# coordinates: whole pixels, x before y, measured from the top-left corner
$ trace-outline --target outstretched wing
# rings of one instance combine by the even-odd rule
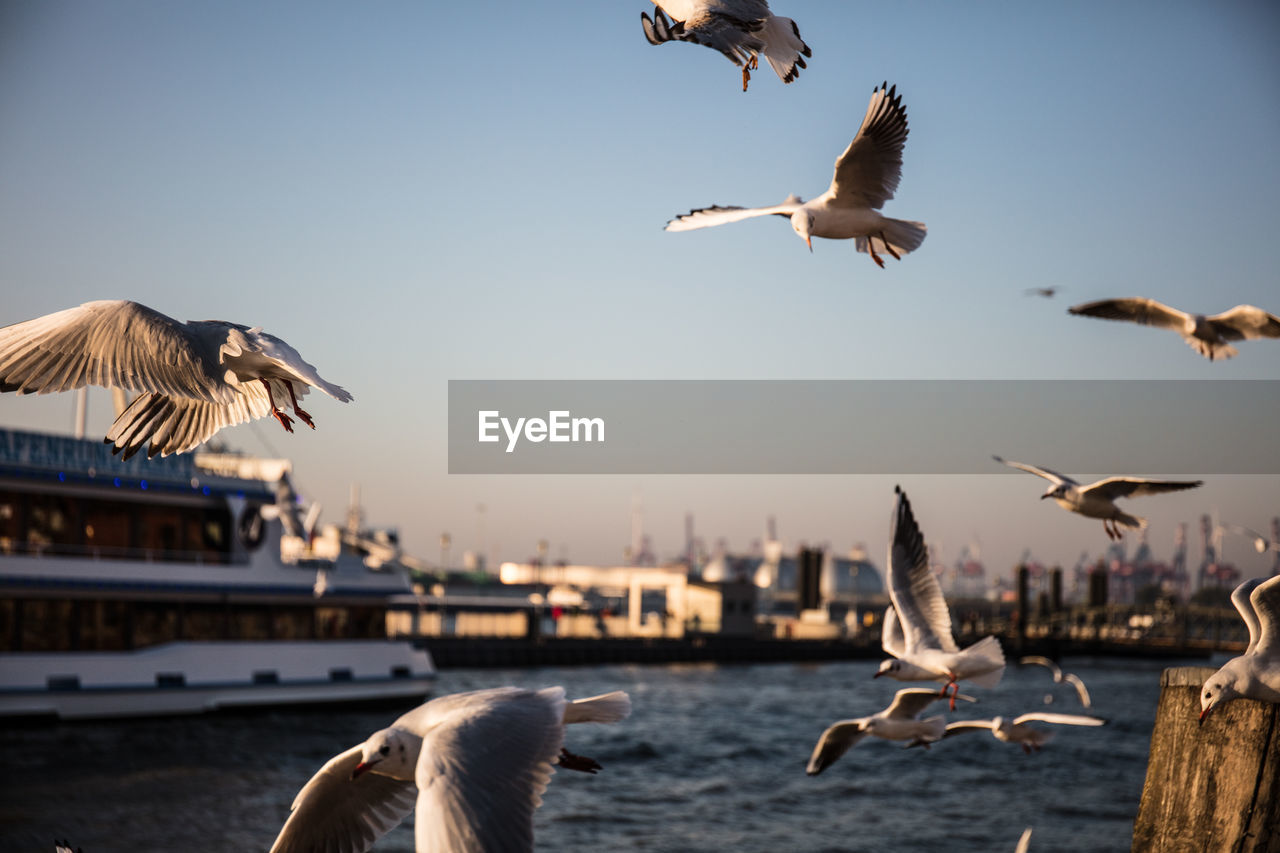
[[[1249,305],[1238,305],[1228,311],[1205,318],[1208,322],[1224,339],[1233,340],[1268,338],[1280,338],[1280,318],[1257,307]]]
[[[863,719],[839,721],[826,729],[816,744],[806,769],[807,775],[817,775],[834,763],[847,751],[867,736]]]
[[[1280,620],[1280,574],[1265,581],[1253,590],[1250,599],[1259,624],[1259,634],[1256,642],[1253,646],[1253,654],[1265,657],[1273,657],[1280,653],[1280,648],[1277,648],[1280,626],[1276,620]]]
[[[1248,630],[1249,638],[1244,654],[1252,653],[1257,644],[1260,632],[1260,626],[1257,614],[1254,611],[1250,596],[1255,589],[1262,584],[1263,579],[1255,578],[1243,582],[1234,589],[1231,595],[1231,601],[1239,613]]]
[[[929,565],[927,549],[905,493],[895,487],[898,497],[890,533],[890,547],[888,563],[888,584],[891,601],[902,624],[907,654],[922,649],[938,649],[948,652],[958,651],[952,633],[950,613],[938,582]]]
[[[926,688],[908,688],[897,691],[893,701],[884,713],[885,717],[900,719],[914,719],[933,702],[943,697],[941,693],[937,690]]]
[[[223,381],[214,346],[190,326],[133,301],[114,300],[93,302],[0,329],[0,390],[27,393],[53,393],[93,385],[195,398],[224,403],[232,401],[236,392]]]
[[[901,103],[901,96],[896,94],[896,86],[886,90],[883,85],[873,92],[861,127],[849,145],[836,162],[833,180],[828,192],[834,206],[880,208],[888,200],[893,198],[901,177],[903,147],[908,134],[906,110]]]
[[[115,419],[104,440],[113,446],[113,453],[123,453],[123,459],[129,459],[147,445],[147,457],[164,456],[191,450],[210,438],[221,429],[266,416],[272,410],[266,389],[259,382],[243,383],[232,401],[225,404],[184,397],[174,397],[153,393],[141,394]],[[284,393],[275,380],[272,386],[273,394],[283,399]]]
[[[707,208],[693,210],[689,213],[677,217],[669,221],[663,229],[667,232],[680,232],[721,225],[761,216],[776,215],[788,217],[804,203],[798,196],[792,195],[779,205],[756,208],[748,208],[733,206],[714,206]]]
[[[1125,497],[1136,497],[1190,489],[1202,485],[1204,481],[1171,481],[1124,477],[1113,477],[1098,481],[1080,490],[1083,495],[1096,494],[1112,500]]]
[[[1019,663],[1025,665],[1030,664],[1043,666],[1049,669],[1053,675],[1054,683],[1062,681],[1063,676],[1062,671],[1055,662],[1050,659],[1045,657],[1032,655],[1020,657]]]
[[[1087,708],[1091,707],[1091,698],[1086,686],[1081,678],[1073,673],[1064,673],[1063,680],[1073,685],[1077,692],[1079,698],[1083,707]]]
[[[1044,478],[1058,485],[1074,486],[1078,484],[1075,480],[1051,470],[1023,463],[1006,460],[996,454],[992,456],[995,461]]]
[[[1125,321],[1181,331],[1190,315],[1148,298],[1132,297],[1101,300],[1077,305],[1068,309],[1069,314],[1110,320]]]
[[[533,815],[548,784],[563,741],[564,697],[562,691],[516,691],[477,697],[438,723],[425,736],[415,778],[419,789],[415,835],[417,850],[530,850],[533,846]]]
[[[882,623],[882,648],[887,654],[899,659],[906,652],[905,640],[901,623],[893,606],[891,605],[886,608]]]
[[[1041,722],[1066,725],[1087,726],[1102,726],[1108,722],[1104,719],[1081,715],[1074,715],[1044,712],[1032,712],[1020,716],[1014,719],[1013,724],[1018,725],[1029,722]]]
[[[402,821],[413,809],[416,797],[416,785],[369,771],[352,780],[351,773],[361,759],[362,743],[329,760],[301,789],[292,806],[290,814],[269,853],[311,853],[320,849],[337,853],[362,853],[370,849],[375,842]]]
[[[943,737],[944,738],[980,731],[985,731],[989,732],[994,728],[994,724],[992,720],[967,720],[965,721],[956,721],[947,725]]]

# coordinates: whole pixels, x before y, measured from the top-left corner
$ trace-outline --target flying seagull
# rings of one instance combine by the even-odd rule
[[[1239,305],[1225,312],[1210,316],[1186,313],[1147,298],[1131,297],[1104,300],[1086,303],[1068,308],[1070,314],[1105,319],[1126,321],[1177,331],[1188,345],[1210,360],[1230,358],[1239,352],[1227,342],[1247,339],[1280,338],[1280,318],[1252,305]]]
[[[1200,697],[1202,711],[1199,719],[1202,724],[1216,707],[1239,698],[1250,698],[1271,703],[1280,703],[1280,644],[1277,640],[1277,631],[1280,627],[1280,575],[1265,580],[1255,579],[1244,582],[1233,591],[1231,599],[1248,628],[1249,641],[1243,654],[1230,660],[1204,683]]]
[[[993,456],[993,460],[1049,480],[1053,485],[1040,499],[1053,498],[1058,505],[1067,510],[1091,518],[1102,519],[1104,528],[1109,538],[1117,541],[1123,535],[1118,527],[1141,528],[1148,526],[1146,520],[1126,513],[1117,507],[1113,501],[1120,498],[1141,496],[1188,489],[1202,485],[1203,481],[1172,481],[1125,477],[1112,477],[1084,486],[1072,479],[1048,469],[1003,459],[999,456]]]
[[[988,731],[998,740],[1021,745],[1024,751],[1029,754],[1034,750],[1038,750],[1052,738],[1052,733],[1029,725],[1032,721],[1063,725],[1088,726],[1104,726],[1107,721],[1098,717],[1041,712],[1034,712],[1021,715],[1011,720],[1000,716],[987,720],[971,720],[948,723],[943,738],[976,731]]]
[[[982,687],[995,687],[1003,674],[1005,663],[999,640],[992,636],[986,637],[963,650],[959,649],[953,637],[949,610],[936,577],[930,567],[922,533],[917,525],[905,493],[895,487],[897,502],[891,528],[887,575],[887,585],[892,606],[886,611],[881,646],[895,659],[883,661],[874,677],[886,676],[903,681],[934,680],[943,682],[942,695],[951,687],[954,691],[950,705],[954,711],[958,680],[969,680]]]
[[[1031,664],[1043,666],[1051,671],[1055,683],[1069,683],[1074,687],[1083,707],[1087,708],[1091,707],[1091,697],[1082,679],[1073,673],[1064,673],[1056,663],[1050,659],[1042,656],[1033,655],[1020,657],[1019,663],[1024,665]],[[1051,696],[1045,699],[1048,703]]]
[[[1024,295],[1031,296],[1039,296],[1048,299],[1052,299],[1062,288],[1058,286],[1049,286],[1047,287],[1038,287],[1028,288],[1024,290]]]
[[[806,65],[805,58],[812,56],[811,50],[802,39],[793,20],[771,14],[766,0],[654,0],[657,7],[652,20],[642,11],[642,29],[650,44],[657,45],[670,41],[683,41],[709,47],[719,51],[742,70],[743,92],[747,91],[751,70],[758,68],[758,56],[762,53],[783,82],[790,83]]]
[[[826,729],[815,746],[806,771],[808,775],[817,775],[830,766],[852,747],[869,735],[889,740],[912,740],[925,746],[943,736],[946,727],[945,718],[939,715],[920,721],[919,716],[931,703],[944,697],[933,689],[907,688],[898,691],[889,707],[868,717],[839,721]],[[971,701],[971,697],[961,696]]]
[[[281,410],[289,405],[300,420],[315,429],[311,416],[297,405],[312,386],[345,403],[353,398],[344,389],[325,381],[288,343],[259,329],[217,320],[182,323],[136,302],[112,300],[93,302],[0,329],[0,391],[43,394],[77,389],[90,384],[141,392],[111,425],[104,441],[127,460],[149,443],[148,457],[185,452],[206,441],[222,428],[271,415],[290,433],[293,419]]]
[[[365,851],[415,809],[415,842],[418,853],[470,853],[474,851],[532,851],[534,814],[556,765],[592,772],[600,765],[563,749],[564,725],[585,722],[615,723],[630,714],[630,699],[622,691],[567,703],[562,687],[534,691],[508,687],[455,694],[434,699],[401,716],[390,726],[329,760],[300,791],[270,853],[309,853],[316,850]]]
[[[848,147],[836,162],[833,183],[822,195],[806,203],[794,194],[778,205],[758,208],[716,206],[691,211],[668,222],[664,230],[675,232],[714,226],[766,215],[777,215],[789,218],[793,228],[812,250],[811,238],[855,239],[856,251],[869,253],[874,263],[883,268],[885,264],[877,251],[886,252],[897,259],[920,246],[928,231],[923,223],[888,218],[878,212],[886,201],[893,198],[901,176],[902,152],[908,132],[906,112],[895,89],[882,86],[874,91],[861,127]]]

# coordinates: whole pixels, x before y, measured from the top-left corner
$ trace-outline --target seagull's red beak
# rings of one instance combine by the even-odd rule
[[[811,241],[811,235],[805,235],[804,239],[811,253],[813,252]]]
[[[873,678],[878,678],[885,673],[882,671],[877,671],[873,676]]]
[[[351,772],[351,779],[353,780],[357,778],[365,772],[370,769],[373,763],[361,761]]]
[[[1213,705],[1209,707],[1204,709],[1200,714],[1198,720],[1198,725],[1202,726],[1205,720],[1213,709]]]

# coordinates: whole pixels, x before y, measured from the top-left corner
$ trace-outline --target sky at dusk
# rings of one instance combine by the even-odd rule
[[[619,562],[638,506],[660,558],[681,552],[687,512],[701,537],[744,551],[775,515],[783,543],[865,544],[882,563],[895,482],[908,490],[923,530],[948,563],[966,543],[980,543],[989,571],[1006,572],[1022,553],[1067,566],[1108,546],[1100,525],[1038,500],[1046,483],[991,463],[991,475],[450,475],[446,466],[449,379],[1280,379],[1280,341],[1242,342],[1237,359],[1210,364],[1169,332],[1067,316],[1069,304],[1135,294],[1209,314],[1246,302],[1280,314],[1280,158],[1280,9],[1274,2],[870,3],[777,0],[774,12],[794,17],[814,56],[787,87],[763,64],[744,95],[738,70],[716,52],[687,44],[648,45],[638,19],[649,0],[528,3],[79,2],[11,0],[0,10],[0,325],[102,298],[131,298],[181,320],[225,318],[280,335],[356,402],[308,397],[318,430],[286,435],[269,419],[222,432],[225,442],[250,453],[293,458],[298,488],[341,522],[351,482],[360,484],[368,521],[399,528],[408,550],[434,560],[441,532],[451,533],[454,552],[485,547],[493,561],[530,558],[544,538],[554,559]],[[821,194],[880,82],[896,83],[910,118],[901,185],[883,212],[929,225],[923,247],[880,271],[848,241],[815,240],[812,255],[781,218],[768,217],[691,233],[664,233],[668,218],[709,204],[759,206]],[[1191,522],[1194,549],[1202,512],[1263,530],[1280,508],[1280,476],[1206,475],[1203,489],[1125,502],[1127,511],[1148,517],[1155,554],[1168,558],[1176,522]],[[73,396],[0,397],[0,426],[60,432],[71,429]],[[1251,575],[1269,566],[1241,539],[1227,539],[1227,556]],[[91,393],[90,436],[104,435],[112,417],[108,392]],[[1119,447],[1160,442],[1162,422],[1109,437]],[[1023,462],[1056,467],[1050,437]],[[1039,286],[1063,289],[1054,300],[1024,295]],[[1079,471],[1064,473],[1179,475],[1169,471]],[[947,442],[945,410],[931,440]]]

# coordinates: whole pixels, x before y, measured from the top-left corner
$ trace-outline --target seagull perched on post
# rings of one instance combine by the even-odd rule
[[[1123,535],[1118,527],[1143,528],[1147,526],[1146,519],[1130,515],[1119,509],[1114,502],[1118,498],[1135,497],[1194,488],[1202,485],[1203,481],[1175,481],[1125,477],[1112,477],[1084,486],[1070,478],[1050,470],[993,456],[993,460],[1049,480],[1053,485],[1040,499],[1053,498],[1058,505],[1067,510],[1091,518],[1101,519],[1109,539],[1118,540]]]
[[[709,47],[719,51],[742,70],[743,92],[747,91],[751,70],[758,68],[758,56],[762,53],[783,82],[790,83],[806,65],[805,58],[813,55],[804,42],[794,21],[771,13],[766,0],[654,0],[657,9],[652,20],[642,11],[642,26],[647,40],[655,46],[670,41],[684,41]]]
[[[1201,724],[1216,707],[1239,698],[1250,698],[1280,705],[1280,643],[1276,634],[1280,626],[1280,575],[1265,580],[1253,579],[1240,584],[1232,593],[1231,600],[1248,628],[1249,641],[1243,654],[1230,660],[1205,682],[1201,689],[1200,700],[1202,709],[1199,719]]]
[[[1214,315],[1192,314],[1175,309],[1148,298],[1133,297],[1109,299],[1086,303],[1068,308],[1068,314],[1131,322],[1177,331],[1186,343],[1209,360],[1231,358],[1239,352],[1227,342],[1247,339],[1280,338],[1280,318],[1253,305],[1238,305],[1227,311]]]
[[[893,605],[886,611],[882,637],[883,649],[895,659],[883,661],[874,677],[886,676],[903,681],[933,680],[945,682],[939,695],[946,695],[949,688],[954,689],[949,707],[954,710],[959,680],[969,680],[983,687],[994,687],[1004,674],[1005,662],[999,641],[993,636],[986,637],[963,650],[959,649],[952,635],[951,616],[936,577],[930,567],[922,533],[917,525],[905,493],[896,487],[897,503],[891,527],[886,585]]]
[[[72,390],[91,385],[141,392],[109,428],[105,441],[127,460],[150,442],[148,457],[191,451],[222,428],[271,415],[290,433],[293,419],[281,409],[290,405],[296,416],[314,430],[312,418],[297,403],[314,386],[343,403],[353,399],[343,388],[327,382],[288,343],[260,329],[217,320],[182,323],[134,301],[113,300],[92,302],[0,329],[0,391],[43,394]]]
[[[766,215],[777,215],[789,218],[793,229],[812,250],[812,236],[834,239],[855,239],[856,251],[870,254],[873,261],[883,269],[884,263],[878,252],[886,252],[896,259],[920,246],[928,232],[924,223],[888,218],[878,212],[886,201],[893,198],[901,176],[903,149],[908,132],[906,111],[896,90],[883,84],[873,92],[862,124],[857,134],[836,163],[833,182],[824,194],[806,203],[794,194],[778,205],[758,208],[715,206],[691,211],[668,222],[664,230],[675,232],[714,226]]]

